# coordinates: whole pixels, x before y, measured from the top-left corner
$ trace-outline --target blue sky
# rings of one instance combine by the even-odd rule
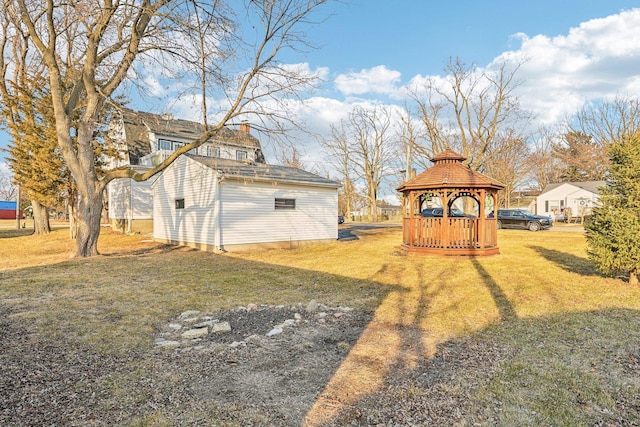
[[[333,4],[329,20],[307,32],[318,48],[304,54],[288,54],[281,58],[286,62],[305,64],[311,72],[321,74],[325,81],[320,90],[304,99],[296,111],[300,121],[320,135],[328,131],[330,125],[345,117],[354,105],[370,102],[401,105],[403,101],[403,88],[428,76],[440,76],[449,57],[459,57],[463,62],[483,68],[508,55],[527,59],[518,76],[525,81],[518,95],[522,106],[533,111],[540,122],[551,123],[576,110],[586,103],[620,94],[636,96],[640,93],[640,8],[640,2],[621,0],[458,0],[453,2],[421,0],[353,0]],[[177,117],[198,120],[191,111],[193,99],[176,99],[170,91],[160,90],[155,98],[133,101],[136,108],[157,112],[171,111]],[[306,140],[300,142],[309,165],[322,164],[320,148],[312,141]],[[0,148],[7,146],[8,136],[0,131]],[[274,161],[269,155],[269,141],[264,141],[268,161]],[[0,152],[0,169],[3,160]]]
[[[461,57],[465,62],[485,65],[501,53],[514,47],[513,34],[522,33],[532,36],[542,34],[551,37],[568,33],[569,29],[589,20],[615,14],[622,10],[640,6],[639,1],[592,0],[476,0],[436,1],[430,0],[355,0],[334,7],[334,15],[322,26],[314,30],[310,35],[323,47],[309,55],[311,66],[329,66],[333,72],[342,73],[352,70],[357,71],[379,65],[400,71],[405,78],[417,74],[438,74],[449,57]]]

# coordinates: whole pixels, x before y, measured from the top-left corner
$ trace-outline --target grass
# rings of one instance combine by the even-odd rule
[[[374,410],[392,394],[406,405],[429,402],[440,394],[459,403],[454,409],[460,425],[575,425],[596,424],[629,425],[640,424],[640,290],[616,279],[601,277],[586,258],[584,234],[577,232],[500,230],[499,235],[500,255],[485,258],[402,255],[399,250],[401,232],[397,229],[359,231],[359,240],[287,250],[258,251],[239,254],[214,255],[184,248],[165,247],[145,240],[142,236],[126,236],[105,230],[98,246],[103,255],[90,259],[67,259],[72,246],[63,228],[45,236],[15,236],[0,238],[0,309],[5,308],[12,319],[32,325],[32,332],[49,340],[64,339],[79,348],[90,346],[107,355],[126,351],[153,352],[153,336],[161,326],[184,310],[217,311],[251,303],[294,304],[315,299],[323,303],[376,311],[373,319],[311,408],[303,423],[310,425],[357,422],[345,408],[368,407],[368,423],[402,423],[400,414]],[[403,378],[402,384],[393,386],[396,378]]]

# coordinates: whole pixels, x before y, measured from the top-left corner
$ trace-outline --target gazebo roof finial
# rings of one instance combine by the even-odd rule
[[[439,163],[452,163],[457,162],[462,163],[467,158],[454,151],[448,146],[445,150],[430,159],[434,164]]]

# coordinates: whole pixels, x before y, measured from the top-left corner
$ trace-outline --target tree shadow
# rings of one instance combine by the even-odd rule
[[[640,389],[637,378],[640,373],[640,352],[636,344],[640,338],[640,311],[629,309],[606,309],[596,311],[577,313],[565,313],[493,324],[468,336],[451,339],[438,345],[433,357],[421,359],[415,369],[396,372],[378,389],[344,410],[321,426],[368,425],[487,425],[529,426],[534,425],[635,425],[640,418]],[[626,329],[630,337],[624,337]]]
[[[471,263],[482,278],[494,301],[499,311],[501,320],[506,321],[510,321],[517,320],[518,316],[513,306],[505,294],[500,287],[482,265],[478,261],[476,258],[472,258]]]
[[[569,272],[579,274],[583,276],[597,276],[602,277],[593,264],[588,258],[582,257],[569,253],[543,247],[529,245],[528,248],[532,249],[549,261]]]
[[[77,423],[79,413],[101,424],[120,424],[124,418],[135,424],[182,425],[187,418],[195,425],[217,425],[222,420],[241,425],[298,426],[349,354],[349,350],[367,329],[374,315],[371,308],[344,309],[341,316],[332,316],[337,310],[328,310],[327,320],[303,309],[308,300],[381,300],[400,287],[378,282],[212,254],[172,245],[155,246],[114,252],[79,262],[56,263],[55,268],[38,266],[3,272],[0,278],[4,288],[0,294],[0,328],[4,345],[0,352],[3,368],[0,372],[0,386],[9,396],[0,403],[0,424],[35,425],[50,423],[65,425]],[[233,307],[250,303],[287,304],[300,303],[301,324],[273,337],[266,337],[265,324],[257,324],[254,334],[261,337],[237,347],[206,340],[173,350],[155,348],[153,342],[182,311],[229,304]],[[25,325],[24,317],[34,320],[29,326]],[[20,296],[13,299],[11,288]]]

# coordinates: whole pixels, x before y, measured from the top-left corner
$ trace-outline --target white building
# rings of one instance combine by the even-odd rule
[[[109,127],[109,137],[112,141],[117,152],[116,156],[105,157],[106,169],[113,169],[119,167],[132,167],[142,172],[163,161],[176,149],[199,138],[204,133],[204,126],[199,123],[185,120],[175,119],[170,115],[162,115],[123,109],[116,114]],[[125,231],[150,231],[153,217],[152,193],[151,184],[157,177],[145,182],[137,182],[130,179],[116,179],[107,186],[108,215],[113,228]],[[265,163],[259,140],[250,134],[250,126],[244,122],[237,130],[225,128],[221,130],[212,138],[193,152],[193,154],[213,158],[236,160],[251,163]]]
[[[537,198],[536,208],[537,214],[550,216],[558,220],[563,219],[569,211],[568,217],[580,217],[590,214],[592,208],[597,204],[599,192],[598,188],[605,185],[605,181],[587,181],[585,182],[576,182],[556,183],[547,185],[542,192]]]
[[[338,183],[302,170],[288,167],[267,165],[263,163],[249,164],[228,160],[188,155],[179,158],[160,175],[152,185],[153,193],[153,235],[155,240],[168,243],[186,245],[210,251],[231,251],[259,247],[295,247],[305,243],[337,240],[338,234],[337,214],[338,208]]]

